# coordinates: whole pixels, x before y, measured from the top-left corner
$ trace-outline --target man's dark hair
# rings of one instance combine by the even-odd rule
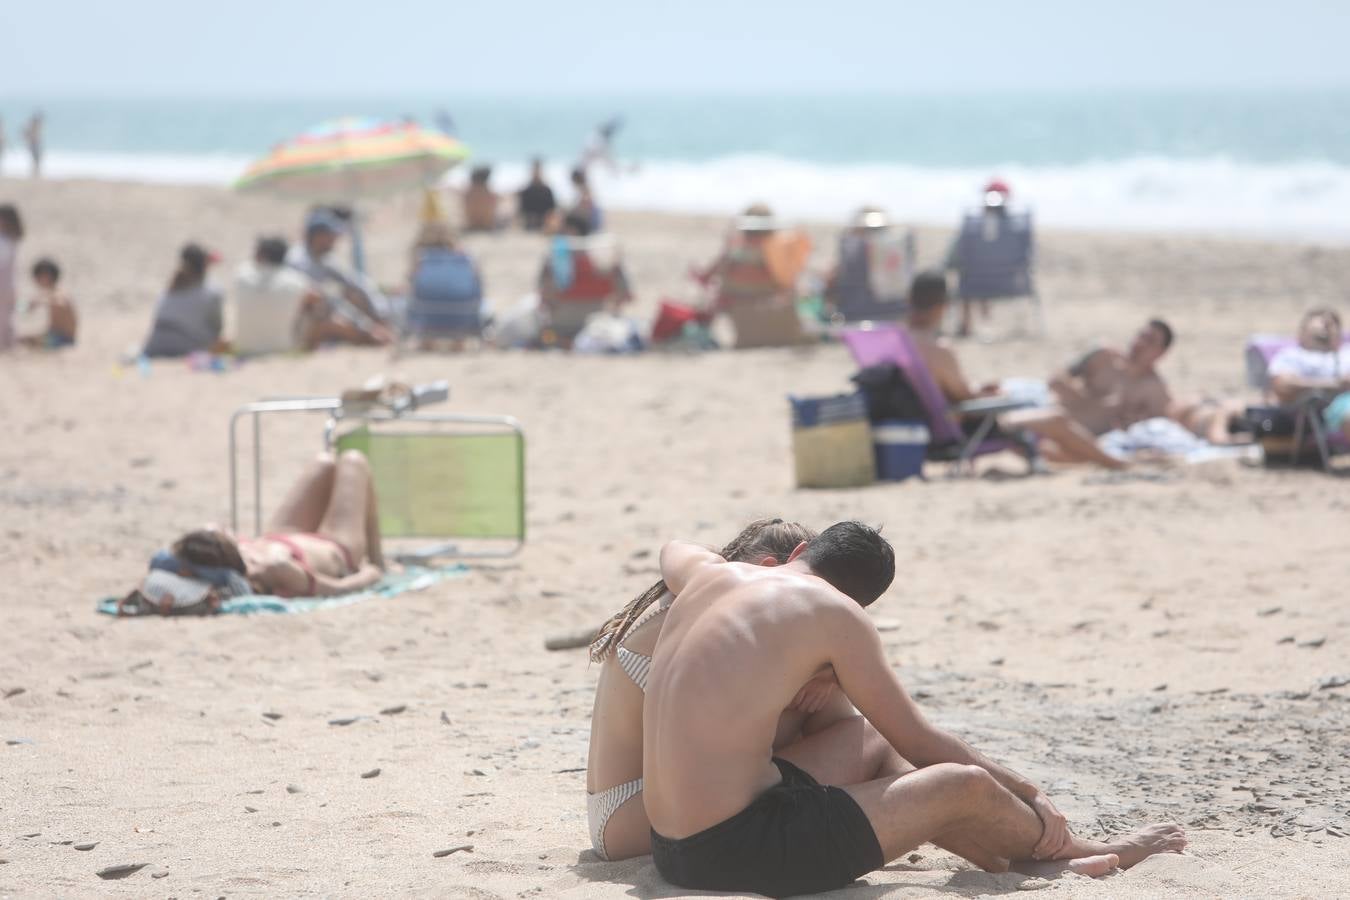
[[[936,308],[948,301],[948,291],[946,278],[944,273],[934,270],[927,270],[917,274],[912,281],[910,292],[910,304],[915,310],[926,311]]]
[[[58,264],[54,260],[45,257],[38,260],[32,268],[32,274],[35,279],[45,275],[50,278],[54,285],[60,279],[60,269]]]
[[[856,521],[844,521],[831,526],[809,541],[801,557],[817,575],[864,607],[868,606],[884,593],[895,577],[894,550],[877,530]]]
[[[279,266],[285,263],[288,250],[288,245],[284,238],[272,236],[265,236],[258,239],[255,249],[255,259],[273,266]]]
[[[1174,338],[1174,332],[1171,326],[1163,320],[1158,318],[1155,318],[1148,321],[1148,326],[1158,331],[1162,337],[1163,347],[1164,350],[1168,349],[1173,344]]]

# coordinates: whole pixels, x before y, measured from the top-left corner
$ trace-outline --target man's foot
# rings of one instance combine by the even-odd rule
[[[1119,867],[1119,858],[1115,853],[1110,853],[1052,862],[1024,861],[1011,863],[1010,869],[1019,873],[1042,878],[1052,878],[1066,871],[1093,878],[1104,876]]]
[[[1148,826],[1129,834],[1102,842],[1103,848],[1096,853],[1110,853],[1119,856],[1119,867],[1126,870],[1152,855],[1165,852],[1179,852],[1186,847],[1187,841],[1184,831],[1181,826],[1174,823],[1161,823]]]

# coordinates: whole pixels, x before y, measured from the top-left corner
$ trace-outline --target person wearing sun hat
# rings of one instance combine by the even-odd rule
[[[222,327],[222,293],[208,278],[208,268],[221,260],[218,255],[196,243],[188,243],[180,249],[178,266],[166,290],[157,303],[151,331],[143,346],[142,354],[147,357],[181,357],[197,351],[208,351],[220,342]]]
[[[998,176],[987,181],[982,190],[982,203],[979,211],[966,216],[953,239],[948,252],[945,267],[949,271],[958,270],[962,264],[960,248],[964,237],[968,238],[973,234],[986,243],[993,243],[1005,235],[1010,224],[1009,209],[1012,192],[1008,182]],[[973,315],[973,299],[963,296],[961,300],[960,320],[957,335],[968,336],[972,333]],[[990,314],[988,298],[980,298],[982,314],[986,317]]]

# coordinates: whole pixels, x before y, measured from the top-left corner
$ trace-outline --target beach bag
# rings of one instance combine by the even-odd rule
[[[859,388],[866,402],[868,420],[872,423],[895,421],[927,421],[927,412],[917,393],[902,370],[893,363],[879,363],[866,367],[851,377],[851,381]]]
[[[871,485],[876,479],[876,462],[865,400],[861,392],[827,397],[809,398],[789,397],[792,413],[792,441],[796,484],[800,488],[835,488]]]

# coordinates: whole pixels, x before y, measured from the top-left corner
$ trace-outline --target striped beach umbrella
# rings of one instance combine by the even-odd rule
[[[326,122],[274,148],[270,153],[252,164],[234,185],[236,190],[265,192],[306,201],[345,204],[361,199],[426,186],[470,154],[467,148],[452,137],[410,122],[391,122],[368,118],[343,118]]]

